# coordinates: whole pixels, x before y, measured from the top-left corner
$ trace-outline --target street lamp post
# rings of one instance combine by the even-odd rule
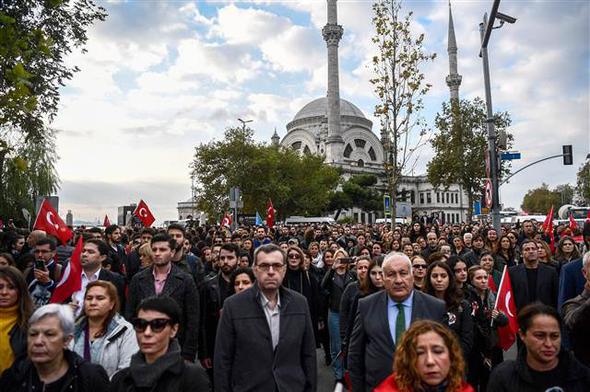
[[[486,99],[487,115],[486,121],[488,134],[489,174],[492,190],[492,223],[497,232],[500,232],[501,224],[499,193],[499,165],[497,141],[497,137],[494,125],[494,118],[493,114],[490,81],[488,53],[487,48],[492,29],[501,27],[505,22],[509,23],[513,23],[517,20],[510,16],[497,12],[501,0],[494,0],[489,20],[486,13],[483,18],[483,22],[479,25],[481,41],[481,48],[480,55],[482,59],[483,67],[485,95]],[[494,27],[493,25],[496,19],[500,20],[500,26]]]

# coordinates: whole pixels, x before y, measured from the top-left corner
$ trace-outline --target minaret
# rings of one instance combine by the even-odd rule
[[[459,87],[461,83],[462,76],[458,74],[457,57],[457,45],[456,41],[453,21],[450,0],[449,3],[449,16],[448,39],[448,44],[449,66],[450,74],[446,78],[446,82],[449,87],[451,100],[459,100]]]
[[[328,87],[327,91],[328,111],[328,136],[326,142],[326,162],[330,163],[341,161],[343,154],[344,142],[341,135],[340,100],[339,87],[339,71],[338,48],[339,42],[343,34],[343,27],[337,24],[337,0],[327,0],[327,23],[322,30],[323,37],[327,44],[328,62]]]
[[[275,146],[279,146],[280,138],[278,134],[277,133],[276,128],[275,126],[274,133],[271,138],[272,145]]]

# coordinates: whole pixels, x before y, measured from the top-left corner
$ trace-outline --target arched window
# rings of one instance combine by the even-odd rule
[[[344,157],[346,158],[350,158],[351,152],[352,154],[353,149],[350,144],[347,144],[344,151]]]
[[[291,147],[295,150],[299,150],[301,148],[302,144],[301,140],[296,142],[292,143]]]
[[[306,145],[303,152],[305,152],[303,153],[307,155],[311,154],[311,152],[308,146]]]
[[[366,141],[362,139],[355,139],[354,142],[356,147],[363,148],[365,147]]]
[[[364,161],[361,159],[359,159],[357,163],[357,166],[360,167],[364,167]]]
[[[376,154],[373,148],[374,147],[371,147],[368,152],[369,155],[371,160],[374,161],[378,160],[376,158]]]

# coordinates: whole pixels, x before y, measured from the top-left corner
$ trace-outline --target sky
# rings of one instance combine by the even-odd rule
[[[326,2],[321,0],[301,1],[98,1],[110,16],[90,29],[86,53],[74,53],[65,61],[81,69],[61,91],[60,111],[51,126],[57,130],[60,215],[71,209],[75,220],[102,221],[105,214],[116,221],[117,207],[145,199],[159,222],[177,218],[176,203],[191,198],[189,165],[197,145],[222,138],[225,128],[239,125],[238,118],[249,120],[258,141],[269,141],[275,129],[282,139],[288,123],[307,102],[325,95],[327,83],[326,47],[320,32],[326,21]],[[510,131],[515,135],[514,150],[521,151],[522,159],[513,163],[514,170],[547,156],[560,154],[563,144],[573,144],[574,166],[563,166],[561,159],[548,160],[524,171],[500,188],[502,205],[518,209],[527,190],[542,185],[575,184],[576,174],[590,150],[590,3],[585,0],[504,1],[498,10],[517,18],[517,22],[492,31],[489,48],[493,111],[509,111],[513,121]],[[373,114],[377,99],[370,84],[373,31],[371,1],[338,1],[338,20],[345,30],[340,46],[340,96],[356,104],[375,125],[379,123]],[[436,60],[422,68],[427,80],[433,86],[425,100],[423,116],[431,127],[442,103],[450,98],[445,78],[449,71],[447,52],[448,1],[404,1],[402,12],[413,11],[413,32],[425,34],[425,51],[438,54]],[[484,97],[484,90],[478,26],[493,1],[454,1],[452,5],[458,48],[458,67],[463,79],[460,89],[460,98]],[[413,174],[423,174],[433,153],[429,146],[423,148]]]

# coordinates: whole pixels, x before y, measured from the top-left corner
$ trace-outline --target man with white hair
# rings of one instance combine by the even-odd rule
[[[590,336],[588,332],[590,329],[590,252],[586,252],[582,259],[583,267],[581,271],[585,279],[585,284],[582,293],[575,297],[566,301],[563,305],[561,312],[567,331],[569,334],[575,356],[586,366],[590,366]]]
[[[109,381],[106,371],[99,365],[91,364],[67,348],[73,337],[74,329],[74,315],[69,305],[50,304],[38,308],[33,314],[29,320],[27,343],[27,357],[16,360],[12,366],[3,373],[0,379],[1,390],[6,392],[29,391],[54,391],[105,392],[109,390]]]
[[[385,290],[366,297],[359,300],[355,321],[351,336],[348,357],[348,366],[352,383],[352,392],[360,392],[371,391],[390,375],[394,358],[395,347],[402,335],[410,326],[412,322],[422,319],[432,320],[446,324],[446,306],[443,301],[414,289],[414,282],[411,261],[404,253],[393,252],[386,255],[382,265]]]

